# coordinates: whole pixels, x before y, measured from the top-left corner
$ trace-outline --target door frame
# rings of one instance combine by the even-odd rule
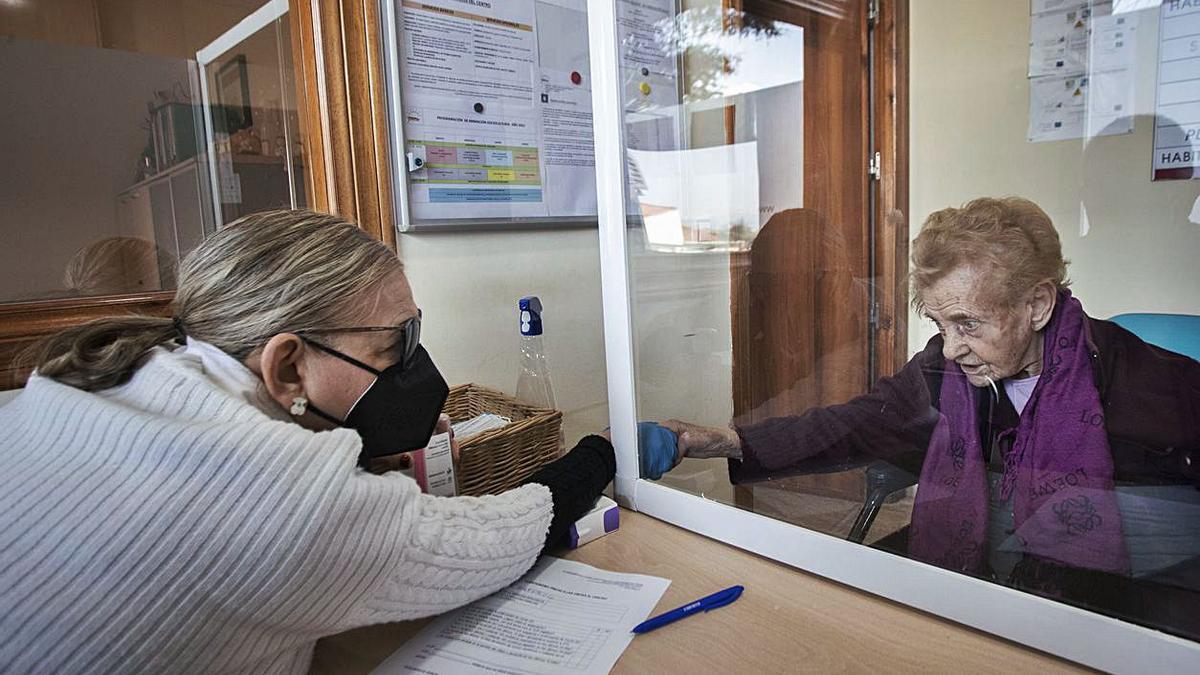
[[[879,153],[879,178],[871,181],[871,213],[875,235],[871,250],[876,305],[873,309],[872,360],[871,381],[894,374],[903,368],[909,357],[907,344],[909,301],[908,263],[910,230],[909,215],[909,0],[872,1],[875,9],[870,41],[870,65],[873,75],[869,89],[874,131],[870,140],[872,151]]]
[[[309,209],[335,213],[356,222],[365,231],[395,249],[396,244],[395,211],[391,174],[390,129],[386,100],[381,0],[289,0],[298,105],[306,147],[304,168]]]
[[[860,58],[864,66],[858,83],[864,93],[861,110],[864,157],[850,157],[847,169],[857,171],[861,162],[862,213],[869,223],[864,230],[867,240],[848,242],[849,246],[861,247],[869,292],[864,313],[867,323],[865,336],[862,393],[881,377],[897,373],[908,360],[907,330],[908,318],[908,170],[908,30],[909,12],[908,1],[858,0],[842,3],[842,12],[860,17]],[[755,373],[734,374],[735,413],[739,402],[746,413],[755,403],[750,384]],[[776,4],[784,13],[793,9],[779,0],[722,0],[723,9],[743,10],[753,4],[768,12]],[[743,285],[737,277],[749,266],[749,252],[731,255],[731,289],[735,296]],[[735,319],[748,317],[749,308],[738,308],[738,301],[748,301],[747,297],[730,297],[736,331],[741,324]],[[738,348],[739,334],[735,333],[734,358],[752,356],[749,343]],[[752,370],[756,365],[752,359],[743,366]],[[822,339],[815,335],[818,350]],[[746,343],[749,335],[740,335]]]
[[[805,159],[805,194],[814,193],[817,198],[800,210],[776,213],[756,238],[752,250],[730,254],[734,419],[740,424],[838,402],[868,392],[872,383],[901,369],[907,360],[907,154],[908,2],[845,2],[833,13],[772,0],[722,0],[730,18],[739,11],[806,26],[806,97],[825,97],[805,104],[803,136],[832,139],[815,145],[816,156]],[[851,499],[863,494],[865,477],[861,469],[835,473],[800,476],[771,483],[772,489]],[[735,485],[735,503],[747,509],[753,508],[755,488]],[[831,245],[827,240],[832,229],[845,239]],[[837,165],[835,175],[825,169]]]

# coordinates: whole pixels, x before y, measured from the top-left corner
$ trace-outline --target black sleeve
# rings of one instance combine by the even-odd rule
[[[772,418],[752,424],[735,426],[742,444],[742,460],[729,460],[730,480],[735,484],[825,470],[832,465],[870,458],[896,459],[915,464],[918,470],[938,418],[928,383],[929,375],[927,361],[940,362],[940,341],[931,340],[924,351],[918,354],[896,375],[880,379],[869,393],[842,404],[813,408],[798,416]]]
[[[616,466],[613,445],[601,436],[589,435],[580,440],[575,448],[560,458],[540,468],[525,480],[523,484],[537,483],[546,486],[551,491],[553,503],[553,515],[543,552],[556,547],[563,539],[572,524],[590,510],[604,489],[614,479]]]

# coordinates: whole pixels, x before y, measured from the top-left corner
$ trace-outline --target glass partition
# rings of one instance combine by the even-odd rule
[[[944,570],[947,594],[968,578],[1179,636],[1194,649],[1200,637],[1200,300],[1200,160],[1199,11],[1184,3],[910,3],[909,51],[909,190],[908,237],[889,250],[874,210],[880,173],[873,81],[886,54],[875,54],[869,3],[663,2],[618,3],[615,13],[616,91],[622,107],[625,209],[633,220],[617,250],[627,281],[640,477],[665,487],[849,542],[879,552]],[[907,359],[891,359],[875,339],[889,324],[907,326]],[[905,262],[894,274],[879,252]],[[745,518],[746,529],[763,529],[761,518]],[[884,306],[898,306],[898,316],[880,316]]]
[[[207,113],[204,123],[211,156],[208,180],[219,227],[244,215],[270,209],[303,207],[307,202],[304,191],[303,172],[304,143],[300,133],[287,3],[271,2],[196,53],[202,74],[200,86]]]
[[[170,3],[142,0],[65,3],[58,0],[0,2],[0,144],[6,160],[0,170],[0,195],[7,207],[0,221],[0,301],[35,302],[94,296],[138,295],[174,289],[177,263],[217,226],[250,211],[305,203],[300,172],[293,170],[303,154],[297,126],[286,1],[272,0],[265,9],[275,15],[267,28],[245,32],[246,22],[262,15],[264,0]],[[198,53],[212,51],[206,80]],[[227,39],[239,26],[245,34],[233,41]]]

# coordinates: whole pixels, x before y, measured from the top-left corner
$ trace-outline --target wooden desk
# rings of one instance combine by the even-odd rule
[[[912,609],[794,569],[717,542],[635,512],[621,510],[621,529],[562,557],[610,570],[648,574],[673,580],[654,613],[665,611],[731,585],[743,584],[747,590],[735,604],[635,638],[617,663],[613,673],[934,672],[1009,673],[1020,672],[1084,672],[1083,668]],[[425,624],[425,620],[362,628],[319,640],[310,673],[322,675],[368,673]]]

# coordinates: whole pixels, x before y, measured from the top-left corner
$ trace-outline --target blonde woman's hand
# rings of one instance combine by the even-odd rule
[[[369,459],[367,465],[368,472],[379,475],[392,471],[403,470],[408,470],[412,467],[411,453],[401,453],[399,454],[378,457]]]

